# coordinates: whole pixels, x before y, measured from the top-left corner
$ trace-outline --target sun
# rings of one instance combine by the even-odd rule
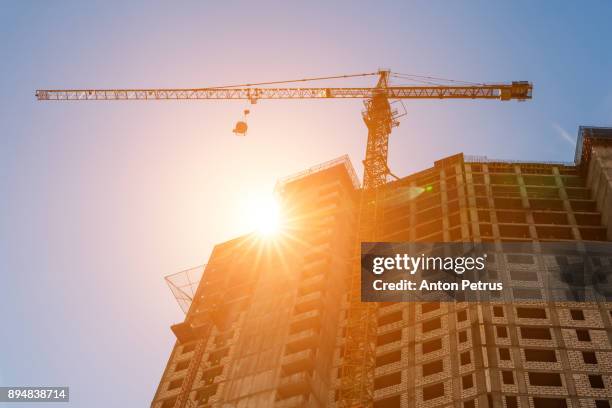
[[[253,201],[251,215],[253,225],[256,232],[262,236],[269,237],[278,234],[281,228],[281,211],[279,203],[274,196],[265,196],[263,197],[259,197]]]

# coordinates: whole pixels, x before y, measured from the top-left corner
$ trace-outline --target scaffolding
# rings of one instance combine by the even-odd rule
[[[181,309],[186,315],[193,301],[197,289],[206,267],[206,264],[188,269],[169,275],[164,278]]]
[[[563,166],[575,166],[575,162],[559,161],[523,160],[507,159],[503,159],[491,158],[485,155],[464,155],[464,161],[467,163],[490,163],[517,164],[528,164],[540,166],[546,165]]]

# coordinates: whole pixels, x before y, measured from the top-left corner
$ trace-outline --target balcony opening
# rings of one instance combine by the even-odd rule
[[[469,351],[465,352],[460,354],[460,361],[461,365],[466,365],[471,363],[471,356]]]
[[[533,214],[534,222],[537,224],[545,224],[564,225],[568,224],[567,216],[565,213],[545,212],[534,212]]]
[[[176,372],[184,370],[188,368],[190,363],[190,360],[186,360],[186,361],[179,362],[176,366],[175,371]]]
[[[604,389],[605,387],[603,379],[604,378],[600,375],[589,375],[588,377],[591,388],[593,388]]]
[[[574,214],[576,221],[577,225],[592,226],[601,226],[602,224],[601,220],[601,216],[599,213],[591,214],[587,214],[578,213]]]
[[[556,181],[554,176],[536,175],[523,175],[523,180],[525,185],[536,186],[556,186]]]
[[[570,312],[571,318],[574,320],[581,320],[581,321],[585,320],[585,318],[583,310],[577,309],[571,309]]]
[[[494,196],[499,197],[520,197],[521,193],[518,185],[497,185],[492,187],[492,192]]]
[[[537,282],[538,280],[538,276],[536,272],[530,271],[517,271],[514,270],[510,271],[510,276],[511,280],[516,281],[524,281]]]
[[[397,322],[402,321],[403,317],[402,316],[402,311],[397,311],[392,313],[384,315],[378,316],[377,323],[378,321],[378,326],[381,326],[394,323]]]
[[[473,387],[473,376],[470,374],[462,377],[462,389],[468,389]]]
[[[507,328],[504,326],[496,326],[496,333],[498,338],[506,338],[508,337]]]
[[[485,224],[481,223],[480,225],[479,223],[479,228],[481,236],[486,236],[490,237],[493,236],[493,233],[491,224]]]
[[[422,353],[425,354],[433,352],[442,349],[442,340],[440,339],[436,339],[425,342],[422,343]]]
[[[398,341],[401,341],[402,337],[402,333],[401,330],[396,330],[398,331],[393,331],[388,333],[382,334],[377,336],[377,346],[380,346]]]
[[[205,383],[207,385],[211,385],[214,381],[217,376],[221,375],[223,371],[223,367],[221,366],[217,366],[217,367],[210,369],[207,370],[203,372],[202,379]]]
[[[578,188],[566,188],[566,192],[569,199],[580,199],[587,200],[591,198],[591,193],[589,189],[587,188],[580,187]]]
[[[501,173],[514,174],[515,172],[515,165],[513,164],[491,163],[488,165],[488,169],[490,173]]]
[[[402,351],[398,350],[386,354],[380,355],[376,357],[376,367],[380,367],[385,365],[390,364],[401,361],[401,352]]]
[[[426,333],[431,331],[436,330],[441,328],[441,320],[440,318],[436,318],[422,323],[422,333]]]
[[[375,378],[374,381],[374,389],[376,390],[394,385],[401,384],[401,371]]]
[[[506,259],[508,263],[523,264],[534,264],[534,257],[530,255],[522,254],[506,254]]]
[[[573,236],[571,228],[567,227],[538,226],[536,226],[536,230],[539,238],[542,239],[548,239],[557,240],[561,239],[566,240],[572,240]]]
[[[505,396],[506,406],[506,408],[518,408],[518,401],[516,396]]]
[[[529,327],[520,327],[521,337],[524,339],[549,340],[553,339],[552,338],[549,328]]]
[[[209,398],[215,395],[217,391],[218,385],[219,384],[214,384],[210,386],[208,386],[200,390],[196,393],[196,400],[200,403],[208,403]]]
[[[546,319],[547,317],[546,310],[542,308],[526,308],[520,307],[516,309],[518,318],[541,319]]]
[[[563,211],[564,209],[562,200],[550,199],[529,199],[529,203],[532,210],[538,210],[559,211]]]
[[[588,352],[584,351],[582,352],[583,362],[586,364],[597,364],[598,362],[595,352]]]
[[[196,346],[196,345],[195,341],[194,343],[186,344],[182,347],[182,353],[185,354],[194,351]]]
[[[607,241],[607,235],[605,227],[597,228],[597,227],[591,228],[579,228],[582,240],[601,241]]]
[[[168,391],[170,391],[181,387],[182,383],[183,383],[184,377],[179,379],[171,381],[168,386]]]
[[[497,216],[498,222],[503,223],[523,223],[521,224],[527,223],[526,217],[526,213],[519,211],[497,211]]]
[[[423,237],[432,234],[436,233],[441,231],[443,227],[442,219],[437,219],[427,223],[416,227],[416,234],[417,238]]]
[[[517,185],[518,181],[516,175],[512,174],[507,175],[497,174],[490,174],[490,183],[496,185]]]
[[[489,208],[489,203],[488,198],[482,197],[476,197],[476,204],[477,208],[479,208],[484,209]]]
[[[525,360],[529,362],[557,362],[556,354],[554,350],[540,349],[524,349],[525,356]]]
[[[530,233],[528,225],[500,225],[499,228],[500,234],[502,237],[515,238],[530,238]]]
[[[530,385],[537,386],[548,386],[561,387],[562,385],[561,375],[558,373],[534,372],[528,372],[529,381]]]
[[[482,211],[478,211],[478,219],[483,222],[490,222],[490,215],[489,211],[485,210],[480,210]]]
[[[425,401],[444,396],[444,383],[440,383],[429,386],[423,387],[423,400]]]
[[[585,201],[577,200],[571,200],[570,203],[573,210],[577,212],[597,212],[596,203],[593,201],[589,201],[583,200]]]
[[[575,176],[563,176],[562,179],[564,186],[569,187],[584,187],[586,183],[585,184],[585,180],[581,177]]]
[[[173,397],[162,402],[161,408],[172,408],[174,407],[176,403],[177,397]]]
[[[521,299],[530,300],[541,299],[542,295],[540,289],[528,289],[516,288],[512,288],[512,292],[515,299]]]
[[[209,355],[208,359],[208,363],[212,366],[216,366],[220,364],[221,359],[227,356],[229,352],[229,348],[224,348],[226,349],[221,349],[213,352]]]
[[[401,399],[399,395],[398,395],[386,398],[374,402],[373,407],[374,408],[395,408],[401,406]]]
[[[424,377],[432,375],[443,371],[444,369],[443,360],[439,360],[428,363],[422,365],[422,376]]]
[[[589,331],[587,330],[581,329],[577,329],[576,331],[577,339],[580,341],[589,342],[591,341],[591,337]]]
[[[440,309],[440,302],[427,302],[421,304],[421,313],[423,314],[436,310]]]
[[[526,187],[526,191],[529,198],[549,198],[556,199],[560,198],[559,189],[555,187]]]
[[[533,408],[568,408],[567,404],[566,399],[562,398],[553,398],[537,397],[533,397]]]
[[[495,198],[494,201],[495,208],[499,209],[514,210],[519,210],[523,209],[522,199],[517,198]]]

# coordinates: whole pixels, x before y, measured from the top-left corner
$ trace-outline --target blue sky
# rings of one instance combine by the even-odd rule
[[[0,16],[0,227],[0,307],[5,321],[0,336],[0,385],[70,385],[73,407],[142,406],[149,404],[174,341],[169,326],[181,319],[180,311],[164,284],[163,276],[205,262],[214,244],[249,231],[248,209],[250,197],[270,193],[277,179],[343,154],[349,154],[360,175],[366,135],[358,101],[262,101],[251,107],[248,137],[235,138],[230,131],[247,104],[232,102],[40,103],[33,96],[36,88],[129,87],[195,87],[375,71],[385,67],[400,72],[484,82],[528,80],[534,83],[534,100],[525,103],[488,101],[406,101],[407,115],[391,137],[389,163],[395,174],[404,175],[430,166],[436,159],[459,152],[506,159],[572,161],[578,125],[612,125],[612,53],[610,48],[612,5],[608,2],[300,2],[4,2]],[[332,85],[373,84],[371,80],[337,81]]]

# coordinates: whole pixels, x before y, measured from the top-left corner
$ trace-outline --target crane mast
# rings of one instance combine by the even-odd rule
[[[413,99],[493,99],[505,101],[531,99],[532,85],[526,81],[513,82],[509,84],[471,84],[455,86],[433,85],[429,86],[389,86],[389,79],[391,71],[381,70],[376,73],[340,76],[342,77],[378,75],[377,87],[358,87],[338,88],[330,87],[308,88],[275,88],[235,87],[148,89],[106,89],[36,90],[36,98],[42,101],[120,101],[143,100],[248,100],[253,103],[260,99],[364,99],[362,116],[368,130],[364,167],[363,186],[360,197],[353,269],[349,281],[349,304],[338,404],[344,408],[369,407],[373,406],[373,387],[374,381],[377,304],[361,302],[360,268],[360,242],[377,242],[382,239],[381,229],[384,213],[380,207],[384,199],[386,182],[390,173],[387,163],[389,137],[393,127],[398,125],[397,116],[391,107],[390,100]],[[182,408],[186,406],[193,378],[189,378],[183,385],[175,407]],[[303,82],[313,79],[303,79],[294,81],[279,81],[268,83]]]
[[[358,228],[354,250],[352,270],[349,280],[349,308],[347,312],[345,340],[342,363],[338,405],[343,408],[348,408],[364,406],[368,407],[372,406],[375,362],[375,341],[377,333],[377,304],[361,302],[361,242],[377,242],[381,237],[379,230],[383,223],[380,205],[384,200],[385,186],[389,172],[387,164],[388,148],[388,140],[392,130],[398,123],[395,119],[386,93],[388,85],[389,71],[380,71],[380,76],[373,97],[364,101],[363,119],[368,130],[364,167],[363,186],[359,199]]]

